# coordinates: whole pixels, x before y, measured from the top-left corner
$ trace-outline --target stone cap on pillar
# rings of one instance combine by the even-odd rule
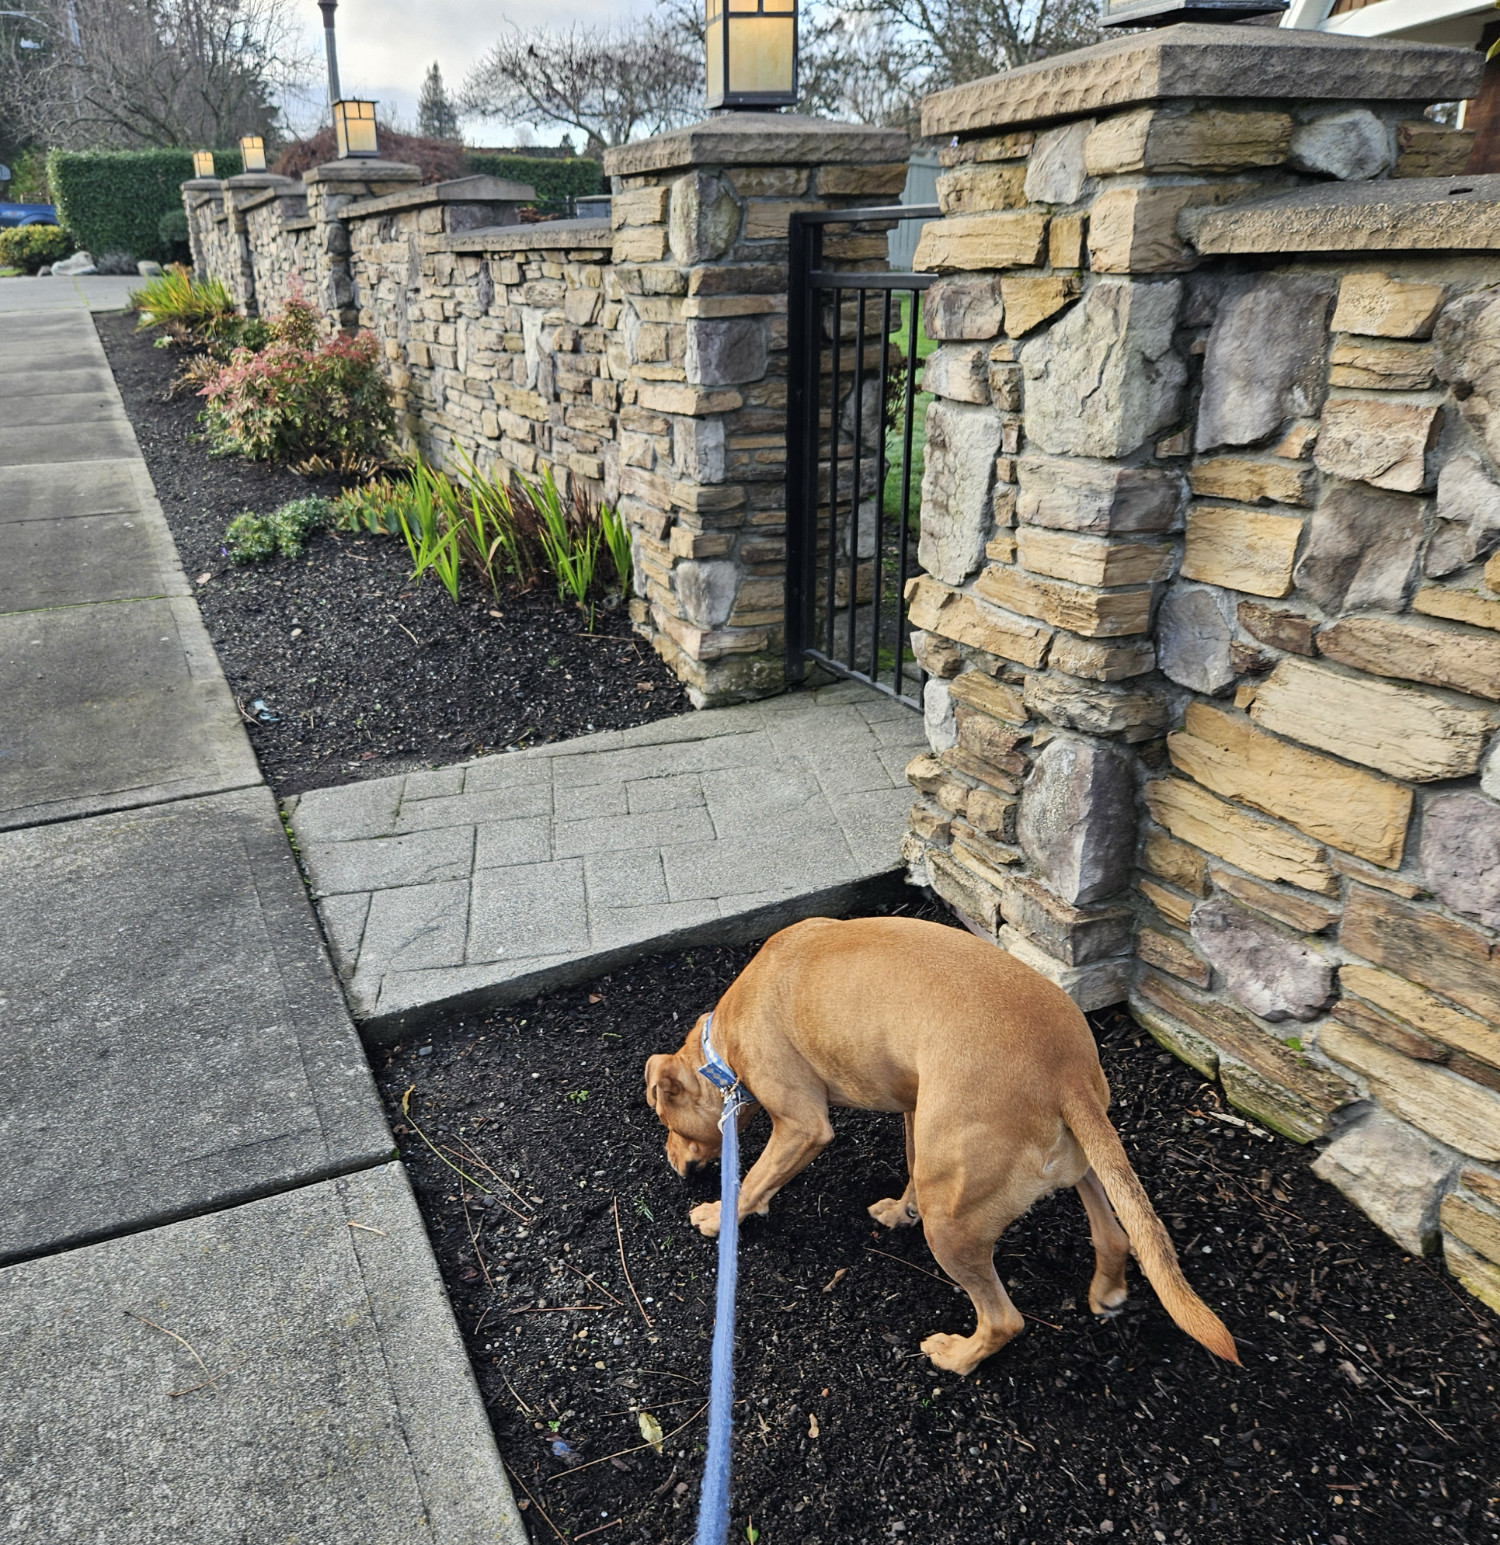
[[[1190,98],[1431,103],[1472,97],[1478,90],[1484,60],[1477,51],[1384,38],[1357,37],[1299,29],[1186,23],[1117,38],[937,93],[922,102],[923,136],[975,134],[1086,116],[1099,111]]]
[[[1262,201],[1187,213],[1183,224],[1199,252],[1208,255],[1350,252],[1357,251],[1419,253],[1500,250],[1500,174],[1470,177],[1395,179],[1372,182],[1319,184]]]
[[[234,175],[224,180],[224,188],[231,190],[250,190],[273,189],[296,186],[298,180],[267,172],[253,172]]]
[[[625,176],[706,166],[757,166],[841,164],[876,165],[907,160],[910,139],[906,131],[835,122],[799,115],[772,113],[730,112],[640,141],[606,149],[604,156],[605,175]]]
[[[372,158],[351,158],[321,164],[306,171],[303,177],[304,183],[396,183],[400,182],[421,183],[422,173],[418,166],[407,163],[398,163]]]
[[[201,194],[214,195],[218,194],[222,191],[224,184],[222,180],[216,177],[212,178],[195,178],[184,181],[180,186],[183,191]]]

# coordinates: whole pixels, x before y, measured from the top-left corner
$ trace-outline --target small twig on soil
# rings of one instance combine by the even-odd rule
[[[654,1328],[654,1323],[651,1316],[647,1314],[629,1272],[623,1245],[623,1237],[618,1208],[618,1195],[613,1199],[613,1213],[620,1258],[625,1279],[642,1317],[648,1328]]]
[[[388,614],[391,621],[395,623],[412,641],[416,645],[420,648],[420,642],[412,632],[402,624],[392,615]]]
[[[493,1195],[490,1190],[452,1162],[433,1144],[410,1114],[409,1105],[410,1097],[416,1087],[413,1083],[403,1094],[401,1102],[402,1113],[422,1140],[441,1162],[486,1195]]]
[[[899,1257],[873,1247],[865,1246],[868,1252],[883,1256],[953,1288],[963,1292],[961,1286],[946,1276],[931,1272]],[[1023,1317],[1046,1326],[1056,1331],[1062,1331],[1063,1327],[1059,1326],[1040,1317],[1021,1311]]]
[[[491,1278],[478,1243],[479,1230],[474,1227],[470,1215],[466,1197],[461,1186],[460,1198],[465,1217],[466,1229],[469,1233],[471,1245],[487,1286],[492,1294],[494,1291],[494,1284]]]
[[[347,1225],[350,1228],[373,1233],[381,1237],[389,1237],[386,1231],[352,1220],[348,1220]]]
[[[510,1465],[506,1464],[505,1469],[521,1488],[528,1500],[537,1510],[559,1540],[567,1545],[566,1538],[517,1473]]]
[[[578,1474],[584,1469],[648,1449],[656,1448],[656,1444],[644,1443],[632,1447],[571,1468],[562,1470],[546,1478],[547,1482],[559,1478]],[[691,1424],[708,1408],[706,1400],[694,1414],[672,1431],[664,1435],[660,1442],[664,1444]]]
[[[519,1395],[506,1376],[502,1374],[502,1380],[524,1414],[531,1416],[535,1414],[535,1409],[529,1406]]]
[[[611,1521],[574,1536],[574,1540],[580,1540],[586,1537],[623,1524],[623,1518],[617,1517]]]
[[[217,1393],[218,1389],[217,1381],[195,1348],[182,1336],[133,1311],[127,1310],[122,1311],[128,1316],[148,1325],[176,1341],[187,1350],[204,1372],[208,1384],[212,1385]],[[201,1384],[194,1388],[202,1388]]]
[[[562,1264],[577,1275],[618,1306],[625,1307],[624,1301],[619,1299],[605,1289],[594,1279],[566,1260],[562,1260]]]
[[[609,1306],[603,1305],[595,1305],[583,1304],[570,1306],[534,1306],[507,1311],[512,1315],[555,1312],[604,1311]]]
[[[491,1175],[497,1182],[523,1203],[530,1207],[535,1206],[530,1201],[491,1166],[479,1156],[466,1139],[460,1138],[460,1142],[469,1155],[480,1168]],[[528,1224],[532,1221],[530,1217],[523,1220]],[[455,1152],[451,1148],[449,1152]]]
[[[487,1192],[499,1205],[503,1207],[524,1224],[528,1225],[534,1220],[509,1204],[493,1192]],[[471,1148],[470,1153],[479,1167],[492,1174],[494,1173],[478,1156],[473,1154]],[[449,1145],[445,1144],[440,1147],[460,1158],[464,1156]]]

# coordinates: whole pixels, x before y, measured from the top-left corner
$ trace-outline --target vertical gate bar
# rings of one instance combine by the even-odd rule
[[[829,464],[829,538],[826,637],[826,654],[833,657],[836,603],[837,557],[837,495],[839,424],[839,401],[842,319],[842,289],[836,286],[832,289],[833,305],[832,311],[830,441]]]
[[[811,285],[811,273],[822,267],[823,230],[820,224],[809,227],[808,261],[809,265],[806,310],[809,341],[807,410],[804,422],[805,496],[807,519],[806,589],[804,603],[804,652],[814,647],[817,641],[816,612],[818,580],[817,563],[818,456],[820,437],[822,361],[822,293]]]
[[[892,291],[888,288],[882,291],[882,311],[877,463],[876,467],[875,532],[872,607],[872,634],[870,672],[871,679],[878,682],[880,675],[879,660],[884,527],[884,489],[886,470],[886,401],[888,389]]]
[[[901,694],[904,671],[904,656],[909,629],[905,592],[908,575],[911,465],[914,424],[914,388],[917,365],[918,312],[921,294],[914,290],[909,293],[905,377],[902,469],[901,522],[899,548],[899,592],[895,685],[897,696]]]
[[[801,682],[805,676],[804,598],[807,585],[806,549],[809,524],[815,525],[815,506],[811,524],[808,518],[805,469],[807,360],[810,352],[807,322],[807,298],[811,293],[808,281],[807,246],[811,228],[802,224],[794,212],[789,223],[788,392],[786,442],[787,499],[784,622],[784,670],[789,683]]]
[[[857,640],[856,636],[858,551],[861,514],[861,479],[863,452],[863,403],[866,291],[855,289],[856,318],[852,424],[853,430],[850,548],[848,567],[848,665],[850,669],[857,669]]]

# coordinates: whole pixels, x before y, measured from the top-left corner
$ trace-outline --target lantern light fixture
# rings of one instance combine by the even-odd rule
[[[379,153],[378,149],[374,101],[347,99],[333,102],[333,115],[338,159],[375,158]]]
[[[193,152],[193,169],[195,178],[213,178],[215,174],[214,156],[212,152],[205,150]]]
[[[707,102],[709,109],[759,110],[793,105],[797,100],[797,0],[706,0]]]
[[[267,169],[267,160],[263,137],[254,135],[241,136],[239,143],[242,161],[242,172],[247,173],[264,173]]]

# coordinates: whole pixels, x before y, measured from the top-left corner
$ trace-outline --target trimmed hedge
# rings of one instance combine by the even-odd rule
[[[180,150],[113,151],[52,151],[48,157],[48,178],[61,223],[73,233],[79,246],[97,257],[106,252],[125,252],[136,258],[170,259],[172,251],[161,239],[162,216],[181,207],[181,184],[193,177],[192,151]],[[238,149],[214,152],[217,176],[237,175],[243,168]]]
[[[538,204],[563,203],[569,197],[596,195],[604,191],[601,163],[585,158],[560,159],[490,154],[470,151],[464,156],[469,173],[487,175],[528,184],[535,188]]]
[[[76,249],[70,234],[66,229],[51,224],[34,224],[0,230],[0,268],[16,268],[27,274],[34,274],[41,266],[64,259]]]

